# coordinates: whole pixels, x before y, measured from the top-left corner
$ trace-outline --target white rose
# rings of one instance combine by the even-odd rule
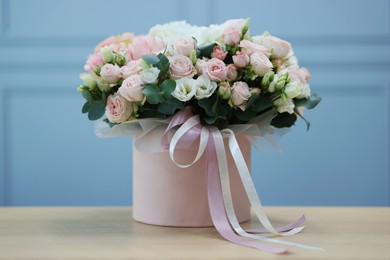
[[[139,75],[132,75],[123,81],[121,86],[119,87],[118,92],[119,94],[129,101],[134,102],[141,102],[144,98],[144,96],[142,92],[144,86],[144,82],[143,81]]]
[[[289,114],[293,114],[294,112],[294,108],[295,106],[291,99],[287,99],[283,100],[281,97],[274,102],[274,104],[276,107],[278,112],[281,113],[288,112]]]
[[[262,76],[263,76],[268,72],[272,70],[273,66],[269,59],[268,58],[265,54],[258,52],[254,52],[250,57],[250,63],[252,67],[252,69],[257,75]]]
[[[211,81],[203,75],[202,75],[196,79],[195,84],[196,85],[195,88],[196,88],[195,97],[197,99],[201,99],[210,97],[213,94],[217,87],[217,83],[212,81]]]
[[[176,80],[176,86],[174,91],[173,91],[171,95],[177,99],[184,102],[190,100],[195,95],[196,91],[196,86],[197,88],[196,82],[194,79],[186,77]]]
[[[153,68],[148,68],[141,71],[140,74],[141,79],[146,83],[150,84],[154,84],[158,82],[157,81],[160,71],[158,68],[152,67]]]
[[[309,84],[305,83],[307,84],[301,84],[297,85],[299,86],[299,93],[300,91],[299,95],[296,96],[297,99],[306,98],[310,96],[311,95],[311,91],[309,85]]]
[[[121,78],[122,74],[120,69],[118,66],[111,64],[105,64],[101,69],[100,76],[108,83],[109,83],[113,84],[118,82]]]

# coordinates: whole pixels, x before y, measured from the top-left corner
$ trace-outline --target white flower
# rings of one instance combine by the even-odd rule
[[[278,74],[274,74],[274,78],[272,82],[271,81],[268,87],[268,91],[271,93],[273,93],[275,90],[279,77],[279,75]]]
[[[195,89],[196,87],[195,98],[197,99],[201,99],[210,97],[213,94],[217,87],[217,83],[212,81],[211,81],[203,75],[202,75],[198,77],[195,82]]]
[[[195,95],[196,91],[196,82],[193,78],[184,77],[177,80],[176,81],[176,87],[174,91],[173,91],[171,95],[177,99],[184,102],[190,100]]]
[[[287,98],[292,99],[296,97],[301,93],[299,85],[295,82],[291,82],[285,86],[285,88],[284,92],[287,97]]]
[[[278,112],[281,113],[288,112],[289,114],[293,114],[294,112],[294,108],[295,106],[291,99],[287,99],[283,100],[281,97],[274,102],[274,104],[276,107]]]
[[[297,99],[306,98],[310,96],[311,95],[311,91],[309,85],[309,84],[305,83],[307,84],[299,84],[299,91],[300,91],[299,95],[296,96]]]
[[[109,46],[104,46],[104,47],[100,49],[100,51],[104,61],[107,63],[109,63],[113,61],[115,57],[114,53],[113,52]]]
[[[140,74],[141,79],[146,83],[150,84],[154,84],[158,82],[157,81],[160,71],[158,68],[154,67],[150,68],[148,68],[141,71]]]

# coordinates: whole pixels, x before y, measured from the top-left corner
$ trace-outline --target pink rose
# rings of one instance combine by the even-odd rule
[[[135,74],[137,75],[132,75],[123,81],[121,86],[119,87],[118,92],[120,95],[129,101],[134,102],[139,102],[143,101],[144,97],[144,95],[142,91],[144,87],[144,83],[139,75]]]
[[[247,21],[246,19],[230,19],[223,23],[223,26],[224,28],[233,27],[241,31],[242,31],[242,30],[245,25]]]
[[[106,115],[110,122],[115,123],[121,123],[127,121],[133,113],[133,109],[132,104],[118,94],[117,93],[113,95],[111,95],[107,98],[107,102],[105,110],[106,111]]]
[[[250,59],[248,55],[241,51],[237,51],[235,56],[234,54],[232,57],[234,63],[237,67],[242,68],[246,66],[249,63]]]
[[[95,48],[95,53],[101,52],[100,51],[100,49],[104,47],[104,46],[108,46],[113,44],[117,44],[118,42],[116,37],[114,36],[110,36],[110,37],[104,40],[98,44]]]
[[[183,55],[189,57],[192,51],[196,49],[196,41],[190,36],[186,36],[182,35],[184,36],[179,36],[175,38],[172,44],[172,54],[175,55]]]
[[[237,45],[240,41],[242,33],[242,30],[232,26],[225,29],[222,34],[222,38],[224,43],[228,45]]]
[[[127,49],[129,57],[132,60],[136,60],[140,59],[143,55],[146,55],[158,52],[164,49],[164,43],[158,40],[148,36],[144,36],[142,35],[134,38],[132,44],[128,46],[128,49]]]
[[[170,61],[169,73],[171,78],[175,80],[185,77],[187,77],[192,78],[197,72],[191,61],[188,57],[181,55],[176,55],[171,58]]]
[[[268,72],[272,70],[273,66],[272,64],[266,55],[260,52],[254,52],[250,57],[250,62],[253,73],[254,71],[257,75],[262,76],[263,76]]]
[[[132,33],[123,33],[122,35],[112,36],[104,40],[97,45],[95,49],[95,53],[101,52],[99,50],[105,46],[109,46],[112,50],[118,51],[122,48],[124,48],[133,40],[134,36],[134,34]]]
[[[102,66],[104,63],[103,57],[102,56],[100,52],[89,56],[87,60],[87,64],[84,67],[85,70],[89,72],[91,72],[95,70],[98,66]]]
[[[213,48],[213,51],[211,55],[212,58],[216,58],[222,60],[224,60],[226,58],[227,52],[222,49],[221,46],[218,45]]]
[[[246,107],[245,106],[248,100],[251,95],[251,92],[247,83],[240,81],[233,83],[232,90],[233,90],[232,95],[230,98],[230,102],[235,106],[239,107],[242,111],[245,111]]]
[[[218,59],[214,58],[211,58],[203,68],[203,74],[208,78],[213,81],[219,82],[225,80],[227,76],[227,70],[226,66],[224,62]]]
[[[122,68],[121,66],[121,70],[123,77],[123,78],[127,78],[132,75],[137,74],[142,70],[142,69],[140,65],[140,60],[129,60]]]
[[[311,75],[309,70],[307,68],[303,67],[302,67],[299,69],[301,74],[305,79],[307,81],[309,81],[311,79]]]
[[[256,52],[260,52],[264,54],[268,57],[270,56],[270,54],[269,50],[265,47],[261,45],[254,43],[248,40],[242,40],[239,45],[241,47],[241,51],[248,55],[249,57],[252,53]]]
[[[227,79],[230,81],[232,81],[236,80],[238,75],[237,68],[235,65],[231,64],[230,63],[227,67]]]
[[[291,44],[289,42],[285,41],[273,36],[262,36],[252,39],[258,44],[260,44],[265,47],[270,51],[272,50],[273,54],[275,58],[279,59],[287,57],[291,54],[292,50]]]
[[[101,68],[100,75],[107,83],[109,83],[113,84],[118,82],[121,78],[122,74],[120,69],[118,66],[111,64],[106,64]]]

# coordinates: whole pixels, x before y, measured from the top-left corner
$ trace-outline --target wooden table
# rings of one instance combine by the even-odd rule
[[[214,228],[173,228],[148,225],[135,222],[131,217],[131,208],[117,207],[82,207],[62,208],[36,207],[26,208],[0,208],[0,259],[35,259],[39,260],[52,259],[229,259],[362,259],[390,259],[390,208],[347,208],[325,207],[267,207],[267,212],[275,226],[281,226],[298,218],[304,212],[308,219],[305,230],[301,233],[287,239],[291,241],[322,247],[326,251],[320,252],[291,247],[288,255],[274,255],[253,249],[236,245],[222,239]],[[243,225],[247,227],[254,227],[256,223],[252,221]]]

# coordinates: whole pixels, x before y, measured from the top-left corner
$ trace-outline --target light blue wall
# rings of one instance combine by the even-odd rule
[[[209,1],[205,0],[195,1],[169,0],[164,1],[38,0],[0,0],[0,205],[130,205],[132,200],[131,159],[131,138],[99,139],[93,135],[93,126],[80,111],[83,101],[75,90],[80,82],[77,76],[82,70],[86,57],[98,42],[110,35],[125,32],[146,33],[153,24],[184,19],[199,25],[222,22],[227,18],[251,17],[251,31],[253,35],[267,30],[277,36],[291,41],[301,64],[312,71],[311,87],[322,96],[323,101],[316,110],[307,112],[307,116],[312,122],[312,129],[306,133],[303,123],[299,122],[281,141],[285,153],[253,151],[253,177],[263,202],[270,205],[390,205],[389,137],[390,85],[390,0],[290,1],[286,0],[272,1]]]

